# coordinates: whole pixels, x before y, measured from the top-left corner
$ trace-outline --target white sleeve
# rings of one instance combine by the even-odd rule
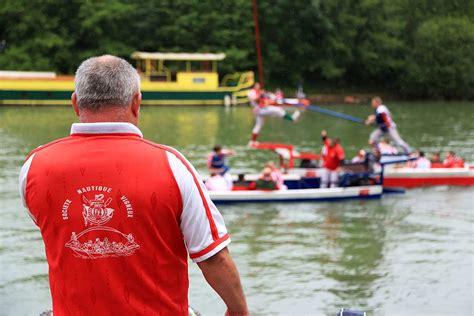
[[[173,173],[181,193],[183,207],[180,227],[183,234],[190,257],[195,262],[199,262],[209,258],[224,248],[231,242],[222,216],[210,198],[206,188],[201,178],[191,164],[178,152],[175,153],[167,152],[169,164]]]
[[[28,207],[26,200],[26,190],[27,178],[29,170],[35,154],[34,154],[29,157],[29,158],[24,164],[21,169],[20,171],[19,180],[19,191],[23,206],[27,209],[29,215],[36,224],[37,222],[36,217],[31,213]]]

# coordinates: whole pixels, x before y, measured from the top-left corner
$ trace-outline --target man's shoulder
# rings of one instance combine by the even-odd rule
[[[158,151],[169,153],[181,159],[182,158],[184,158],[184,156],[176,149],[170,146],[157,143],[145,139],[141,139],[142,143],[155,149]]]
[[[56,145],[62,143],[71,139],[71,137],[69,136],[63,138],[57,139],[43,145],[41,145],[35,149],[32,150],[27,156],[25,160],[27,160],[34,154],[36,154],[42,151],[44,151],[52,148]]]
[[[387,112],[389,111],[387,107],[388,106],[386,106],[383,104],[379,105],[377,108],[377,112],[381,113],[383,112]]]

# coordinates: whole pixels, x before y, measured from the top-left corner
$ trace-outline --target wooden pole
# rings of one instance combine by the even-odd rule
[[[254,21],[255,41],[257,58],[258,66],[258,74],[259,82],[261,87],[264,88],[264,75],[262,59],[260,43],[260,33],[258,19],[258,13],[257,0],[253,0],[253,17]]]

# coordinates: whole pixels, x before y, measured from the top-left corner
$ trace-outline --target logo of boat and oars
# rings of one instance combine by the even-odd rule
[[[72,232],[70,239],[65,246],[72,249],[78,257],[91,259],[115,256],[130,256],[140,247],[134,240],[133,234],[125,234],[116,229],[102,225],[106,223],[112,219],[115,210],[109,207],[113,199],[109,197],[106,201],[104,194],[96,194],[94,199],[89,200],[85,195],[82,196],[83,202],[83,211],[82,213],[86,227],[91,226],[78,234]],[[80,239],[84,235],[95,231],[103,231],[116,234],[114,240],[109,240],[108,236],[102,239],[98,237],[94,240],[90,239],[85,242],[81,243]],[[119,240],[115,240],[118,234]]]

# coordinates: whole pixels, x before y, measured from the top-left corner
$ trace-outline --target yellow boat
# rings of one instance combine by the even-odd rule
[[[254,74],[250,71],[225,75],[219,83],[219,76],[217,70],[217,62],[225,59],[225,54],[197,53],[164,53],[134,52],[130,57],[136,61],[136,67],[141,77],[142,104],[151,105],[235,105],[248,102],[247,91],[254,83]],[[60,104],[69,105],[71,93],[74,89],[74,76],[58,76],[54,73],[46,72],[32,72],[0,71],[0,105],[49,105]]]

